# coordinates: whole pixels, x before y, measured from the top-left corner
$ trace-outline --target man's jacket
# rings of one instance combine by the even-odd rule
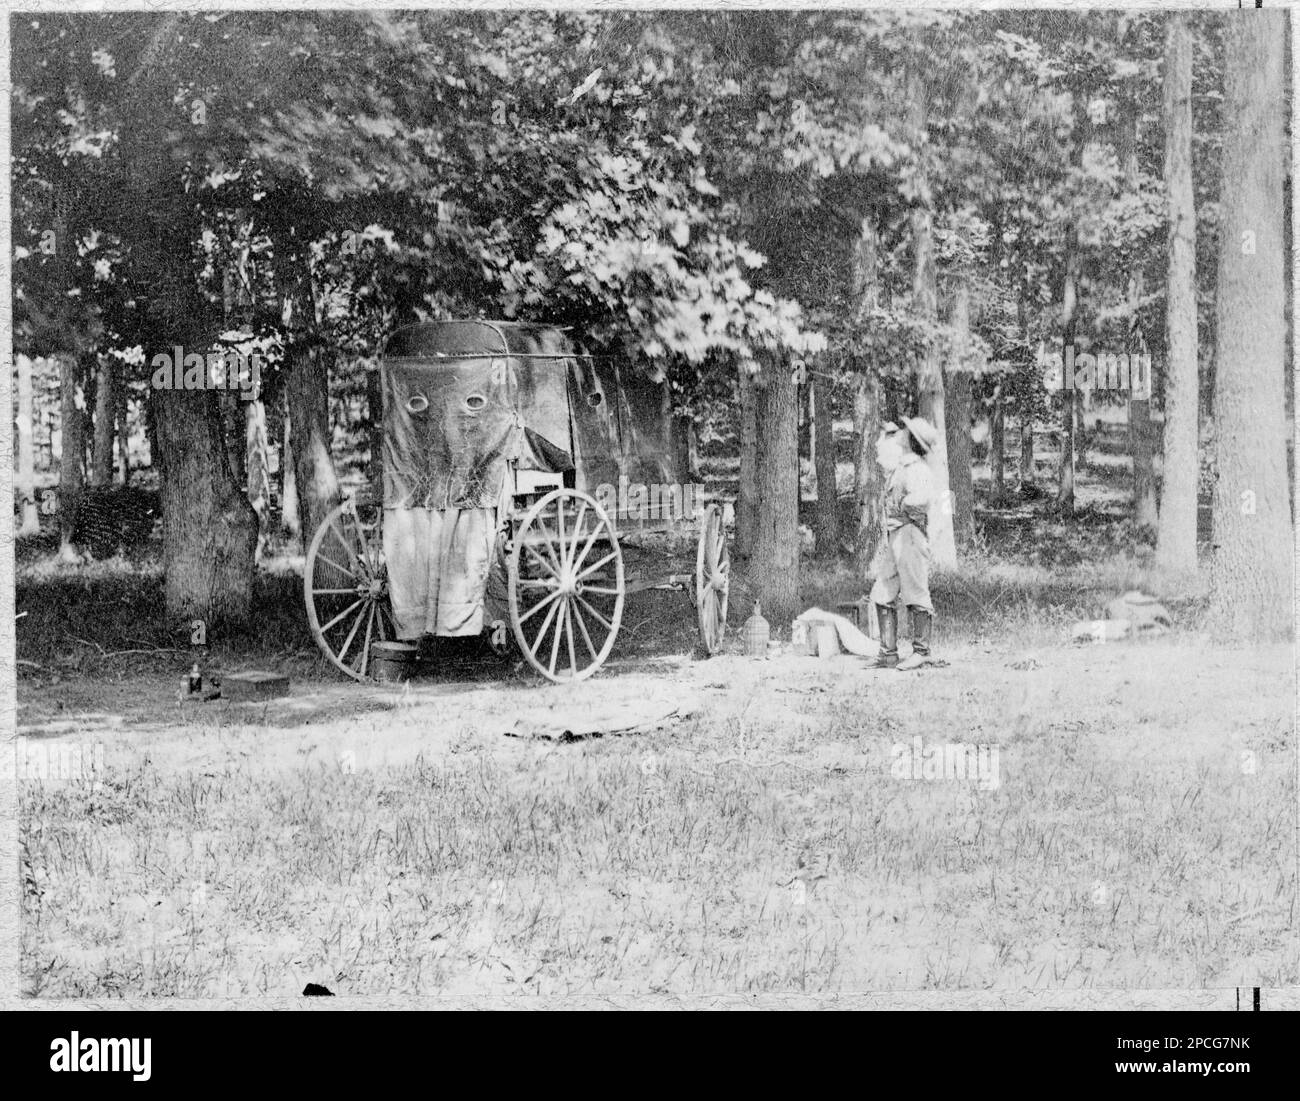
[[[885,491],[885,530],[890,533],[910,523],[926,534],[929,506],[934,495],[934,485],[932,476],[924,459],[910,451],[905,453],[898,467],[890,474]]]

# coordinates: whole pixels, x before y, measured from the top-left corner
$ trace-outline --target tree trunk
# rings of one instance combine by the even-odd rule
[[[303,546],[309,543],[327,515],[342,499],[332,459],[327,362],[318,332],[307,247],[291,230],[277,233],[274,238],[274,256],[276,277],[282,304],[282,319],[287,339],[285,385],[289,413],[294,431],[293,463]]]
[[[1022,395],[1019,413],[1019,435],[1018,488],[1022,496],[1035,484],[1033,400],[1031,395]]]
[[[114,375],[111,364],[105,360],[100,360],[97,365],[96,376],[96,396],[93,429],[93,442],[91,476],[91,484],[95,486],[107,486],[113,482],[113,450],[116,409]]]
[[[297,536],[301,531],[301,525],[291,441],[291,418],[286,414],[283,419],[283,438],[281,462],[282,482],[281,504],[282,522],[285,529],[290,535]],[[379,482],[380,489],[382,493],[382,483]]]
[[[882,533],[881,503],[883,484],[876,454],[876,445],[882,426],[880,406],[879,382],[875,363],[860,356],[855,364],[856,374],[853,409],[855,442],[854,461],[854,494],[857,529],[854,544],[857,571],[864,579]],[[878,296],[878,233],[874,219],[868,216],[862,218],[853,257],[853,289],[856,300],[856,324],[861,327],[869,326]]]
[[[937,433],[936,444],[926,456],[936,493],[929,510],[928,533],[934,565],[942,568],[956,566],[956,555],[947,457],[944,374],[934,340],[926,342],[917,373],[919,414],[930,421]],[[913,308],[919,318],[933,326],[938,316],[937,285],[931,208],[922,202],[913,208],[911,215],[914,255],[912,294]],[[915,71],[908,76],[909,127],[918,143],[924,143],[928,124],[928,104],[925,83]],[[923,195],[929,191],[923,156],[918,165],[917,191]]]
[[[130,485],[130,437],[129,392],[125,382],[117,388],[116,414],[118,425],[117,435],[119,454],[119,482],[123,485]]]
[[[369,461],[367,467],[367,477],[373,493],[381,497],[383,493],[382,432],[382,396],[378,369],[371,369],[367,371],[366,382],[368,421]],[[698,436],[694,431],[694,423],[691,417],[692,428],[688,456],[688,461],[692,479],[699,480]]]
[[[1077,390],[1073,387],[1068,366],[1064,386],[1061,392],[1062,412],[1062,439],[1057,500],[1058,507],[1068,515],[1074,511],[1076,398]],[[1065,269],[1062,293],[1063,357],[1067,363],[1072,363],[1077,325],[1077,295],[1080,257],[1077,231],[1073,219],[1067,231]]]
[[[175,387],[151,389],[153,462],[159,470],[163,528],[165,613],[174,620],[203,619],[211,639],[214,626],[247,622],[252,608],[257,517],[231,474],[214,391],[186,391]],[[174,42],[182,14],[160,16],[131,76],[124,81],[124,112],[138,123],[122,132],[121,160],[130,170],[124,181],[123,205],[132,224],[131,274],[141,285],[165,289],[148,297],[145,321],[153,335],[150,353],[169,352],[176,346],[204,354],[223,323],[195,281],[191,258],[200,229],[197,208],[174,156],[167,108],[174,94],[166,66],[153,63],[161,51]],[[151,371],[155,355],[146,355]]]
[[[160,472],[166,612],[175,621],[203,620],[210,634],[217,625],[246,623],[252,611],[257,518],[245,495],[243,484],[233,479],[217,392],[161,388],[150,391],[157,450],[152,459]],[[140,198],[141,209],[154,211],[135,256],[142,270],[169,291],[151,301],[150,320],[157,334],[155,351],[169,351],[176,345],[203,353],[222,324],[199,291],[190,268],[191,241],[198,235],[191,208],[172,204],[173,188],[164,185],[162,200],[150,202],[153,192]]]
[[[738,390],[740,414],[740,435],[739,480],[735,512],[736,518],[734,552],[738,557],[747,558],[753,553],[756,542],[758,489],[757,475],[758,395],[754,377],[742,366],[738,375]]]
[[[858,521],[855,543],[857,570],[860,576],[865,576],[882,533],[881,499],[883,490],[881,474],[876,458],[875,446],[881,431],[879,384],[871,363],[859,366],[854,393],[854,428],[855,436],[854,489],[855,509]]]
[[[1195,216],[1192,174],[1192,35],[1186,14],[1172,14],[1168,22],[1165,51],[1164,104],[1166,138],[1164,176],[1170,207],[1166,325],[1167,339],[1163,481],[1158,514],[1156,566],[1172,575],[1193,574],[1197,567],[1197,493],[1199,478],[1198,436],[1199,420],[1197,327],[1195,272]]]
[[[254,571],[252,567],[257,539],[256,515],[230,469],[216,395],[210,391],[189,392],[163,389],[153,392],[160,456],[166,605],[169,615],[180,620],[202,619],[210,632],[215,625],[246,623],[252,606]]]
[[[16,443],[18,455],[17,488],[21,509],[21,518],[17,534],[20,537],[38,534],[40,529],[35,490],[34,455],[33,444],[34,406],[32,376],[32,359],[19,352],[15,357],[18,411],[16,421]]]
[[[1018,378],[1018,411],[1019,431],[1018,492],[1023,499],[1036,480],[1036,469],[1034,461],[1034,416],[1038,381],[1038,377],[1035,373],[1027,383],[1024,377]],[[1026,291],[1022,288],[1017,301],[1018,332],[1022,345],[1026,345],[1029,333],[1025,300]],[[1035,372],[1039,369],[1036,365],[1027,369]]]
[[[1214,411],[1218,476],[1214,491],[1211,623],[1226,636],[1261,640],[1290,638],[1293,630],[1293,557],[1286,469],[1284,248],[1283,177],[1288,154],[1282,109],[1286,99],[1283,66],[1287,19],[1276,9],[1241,12],[1225,24],[1225,119],[1231,120],[1223,139],[1220,242],[1216,308],[1217,357]]]
[[[928,533],[934,564],[939,567],[951,567],[957,565],[949,474],[944,382],[944,375],[937,351],[932,341],[927,343],[918,372],[919,413],[933,425],[937,433],[936,443],[926,457],[935,487],[935,498],[929,510]],[[932,323],[937,319],[937,294],[931,214],[928,208],[916,207],[911,215],[915,261],[913,288],[914,308],[920,317]]]
[[[1133,472],[1134,523],[1137,529],[1147,537],[1153,536],[1157,528],[1158,518],[1155,472],[1156,426],[1150,415],[1150,398],[1133,396],[1130,400],[1128,413],[1129,447]],[[1130,275],[1128,289],[1128,328],[1127,351],[1131,356],[1148,354],[1148,345],[1140,325],[1139,310],[1146,278],[1141,263],[1136,262]],[[1138,106],[1135,92],[1133,97],[1125,101],[1128,118],[1119,133],[1123,142],[1122,156],[1128,184],[1135,194],[1141,185],[1140,167],[1138,157]]]
[[[798,465],[797,402],[798,390],[788,364],[765,352],[756,397],[757,448],[756,453],[757,512],[753,548],[748,571],[756,597],[761,603],[765,616],[774,627],[787,625],[799,611],[800,549],[798,530]]]
[[[1065,239],[1065,264],[1062,289],[1062,351],[1065,362],[1072,365],[1073,357],[1078,353],[1075,347],[1078,324],[1078,297],[1081,290],[1082,259],[1078,228],[1078,213],[1072,210],[1068,215]],[[1057,507],[1068,516],[1074,513],[1077,439],[1078,389],[1072,385],[1071,370],[1067,365],[1065,372],[1067,385],[1063,387],[1061,394],[1062,422],[1062,440],[1057,499]],[[1089,116],[1085,113],[1076,127],[1070,158],[1072,171],[1082,171],[1084,151],[1092,132]]]
[[[954,294],[952,317],[958,361],[946,375],[946,443],[948,451],[948,468],[951,491],[953,533],[957,547],[968,547],[974,536],[974,503],[971,426],[972,410],[972,375],[961,358],[969,349],[969,289],[963,281],[958,286]]]
[[[1135,526],[1148,537],[1156,532],[1158,521],[1157,499],[1155,475],[1155,455],[1157,448],[1157,426],[1151,416],[1149,400],[1133,398],[1129,405],[1129,443],[1133,464],[1134,517]]]
[[[816,554],[820,559],[834,559],[839,553],[839,523],[833,412],[831,402],[833,380],[825,373],[824,364],[819,363],[811,377],[814,408],[813,443],[817,493],[815,520]]]
[[[269,528],[268,522],[271,493],[265,406],[260,399],[245,403],[245,468],[247,493],[248,499],[258,518],[259,537],[256,545],[255,560],[259,562]]]
[[[796,383],[796,436],[798,477],[796,483],[796,493],[795,506],[802,526],[803,520],[804,458],[806,455],[808,470],[808,489],[810,496],[816,492],[815,445],[811,400],[812,387],[808,385]]]
[[[990,471],[991,483],[990,504],[1001,505],[1005,496],[1005,421],[1004,382],[999,379],[994,388],[990,421]]]
[[[223,436],[227,449],[228,463],[235,481],[242,486],[247,484],[247,433],[245,404],[236,394],[218,391],[218,396]]]
[[[59,357],[61,386],[60,449],[60,480],[58,498],[58,509],[60,524],[60,560],[66,562],[76,561],[77,555],[72,543],[77,509],[84,481],[84,397],[81,390],[83,374],[83,365],[76,355],[64,354]]]
[[[957,547],[969,547],[974,535],[971,420],[972,412],[972,374],[965,371],[953,371],[948,374],[945,384],[946,442],[948,453],[948,467],[951,483],[950,495],[954,538]]]
[[[1021,379],[1018,407],[1019,439],[1019,452],[1017,476],[1018,480],[1018,492],[1023,498],[1035,483],[1036,473],[1034,458],[1034,425],[1035,391],[1032,385],[1024,384]],[[1022,315],[1021,334],[1025,333],[1022,302],[1020,308]]]

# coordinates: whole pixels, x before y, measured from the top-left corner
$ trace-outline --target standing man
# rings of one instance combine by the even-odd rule
[[[934,483],[924,458],[937,441],[937,430],[921,417],[903,418],[903,426],[887,422],[877,446],[878,461],[887,475],[883,507],[885,531],[873,560],[872,573],[875,579],[870,598],[877,611],[881,648],[873,667],[911,670],[929,663],[933,609],[927,582],[931,557],[927,534],[928,510],[934,495]],[[896,603],[900,598],[909,609],[912,634],[912,653],[900,663],[897,636],[898,616]]]

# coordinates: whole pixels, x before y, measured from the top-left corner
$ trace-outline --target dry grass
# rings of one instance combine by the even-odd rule
[[[962,644],[949,651],[955,665],[923,675],[866,674],[855,661],[775,665],[730,658],[695,664],[661,691],[699,691],[705,702],[693,721],[652,735],[555,744],[501,738],[505,716],[546,707],[554,689],[455,697],[294,730],[312,740],[289,753],[288,731],[265,724],[123,736],[109,746],[110,774],[102,790],[35,782],[23,786],[20,830],[33,881],[24,902],[23,967],[31,993],[49,996],[288,994],[315,980],[340,993],[843,991],[869,989],[1294,984],[1300,977],[1295,941],[1294,755],[1289,651],[1212,653],[1179,642],[1039,652],[1042,669],[1009,669],[1010,654]],[[896,780],[890,773],[890,746],[917,737],[999,745],[1001,786],[990,792],[962,782]],[[595,699],[619,692],[621,679],[587,686]],[[342,746],[358,746],[355,772],[338,767]],[[1242,751],[1254,753],[1255,772],[1242,772]]]

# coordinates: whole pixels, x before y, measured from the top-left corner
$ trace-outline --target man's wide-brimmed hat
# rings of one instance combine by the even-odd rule
[[[937,441],[938,432],[928,421],[920,417],[904,417],[901,424],[919,444],[923,452],[928,454],[932,449]],[[882,426],[885,432],[897,431],[900,426],[893,422],[889,422]]]

